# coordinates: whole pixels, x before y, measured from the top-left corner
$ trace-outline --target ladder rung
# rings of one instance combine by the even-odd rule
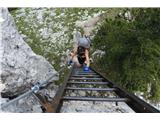
[[[101,77],[98,75],[91,75],[88,74],[84,75],[72,75],[72,77]]]
[[[85,73],[74,73],[77,75],[97,75],[97,73],[89,73],[83,72]]]
[[[84,78],[86,77],[82,78],[84,77],[81,78],[71,77],[68,79],[73,80],[103,80],[103,78]]]
[[[109,83],[107,82],[68,82],[68,84],[90,84],[103,85],[107,85]]]
[[[76,72],[95,72],[91,70],[88,71],[80,70],[76,70]]]
[[[80,70],[75,72],[79,73],[96,73],[93,71],[88,71],[87,71]]]
[[[85,101],[100,101],[113,102],[126,102],[129,100],[126,98],[100,98],[86,97],[76,97],[72,96],[68,97],[66,96],[62,98],[64,99],[62,100],[72,100]]]
[[[84,90],[88,91],[86,90],[95,91],[115,91],[117,89],[115,88],[81,88],[69,87],[64,88],[67,90]]]

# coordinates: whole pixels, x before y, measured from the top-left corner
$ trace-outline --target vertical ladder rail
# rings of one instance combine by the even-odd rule
[[[67,85],[67,80],[68,82],[69,78],[73,71],[73,65],[70,69],[68,76],[65,78],[64,82],[59,88],[59,89],[53,99],[52,103],[53,111],[52,110],[53,113],[58,112],[59,112],[63,102],[62,101],[62,97],[64,93],[66,85]]]

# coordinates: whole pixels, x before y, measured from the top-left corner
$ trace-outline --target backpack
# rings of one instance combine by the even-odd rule
[[[85,48],[90,48],[91,42],[89,38],[83,37],[81,38],[79,38],[78,42],[78,46],[81,46]]]

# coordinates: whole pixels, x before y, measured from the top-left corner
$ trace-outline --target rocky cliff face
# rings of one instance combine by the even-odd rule
[[[1,67],[1,84],[2,82],[4,86],[5,84],[5,89],[1,90],[2,97],[13,97],[21,94],[25,91],[30,89],[32,85],[38,82],[41,82],[53,75],[55,76],[52,80],[57,80],[58,78],[57,73],[54,69],[50,64],[50,63],[46,61],[44,57],[35,54],[32,50],[24,41],[20,35],[17,30],[13,19],[6,8],[0,8],[1,18],[1,30],[2,36],[1,45],[3,49],[1,49],[1,59],[0,63]],[[25,98],[19,102],[18,102],[16,107],[15,108],[12,106],[7,109],[7,111],[14,112],[40,112],[41,110],[40,106],[35,100],[33,97],[28,97],[30,98]],[[53,84],[41,92],[48,94],[50,97],[54,97],[55,91],[57,87]],[[20,104],[24,104],[22,109]]]

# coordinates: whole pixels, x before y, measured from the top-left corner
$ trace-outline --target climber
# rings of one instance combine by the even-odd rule
[[[70,63],[74,62],[77,66],[78,67],[83,67],[85,71],[88,71],[89,69],[90,64],[89,55],[89,50],[91,43],[89,36],[84,35],[83,37],[77,38],[75,45],[74,43],[74,48],[71,52],[70,54],[71,58],[69,63]]]

